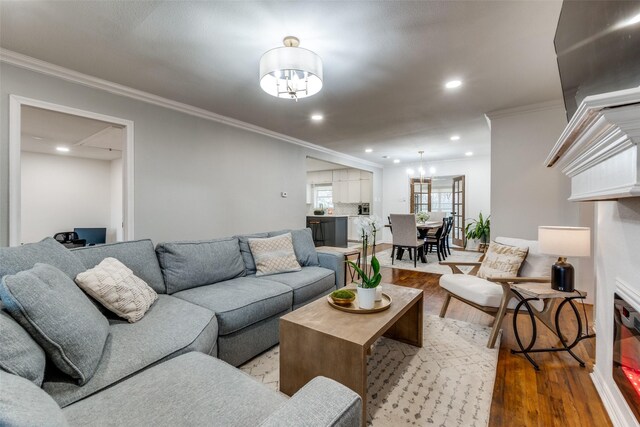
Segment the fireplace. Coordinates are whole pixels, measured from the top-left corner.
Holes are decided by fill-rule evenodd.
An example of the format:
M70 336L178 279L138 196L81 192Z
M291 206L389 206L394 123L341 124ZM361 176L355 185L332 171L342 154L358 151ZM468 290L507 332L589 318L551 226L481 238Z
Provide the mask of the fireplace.
M638 420L640 420L640 312L616 292L614 296L613 372L613 378L621 393Z

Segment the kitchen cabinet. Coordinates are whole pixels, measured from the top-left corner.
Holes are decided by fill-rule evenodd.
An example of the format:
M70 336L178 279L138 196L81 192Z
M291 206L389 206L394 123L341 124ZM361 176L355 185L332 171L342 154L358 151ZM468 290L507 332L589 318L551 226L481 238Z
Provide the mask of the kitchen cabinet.
M306 203L309 204L313 203L313 187L311 183L307 182L306 187Z
M355 181L347 181L347 203L358 203L361 201L360 198L361 197L360 180Z
M313 172L307 172L307 182L311 184L328 184L332 182L332 171L317 171Z
M361 180L360 183L360 202L365 203L371 203L372 193L372 181L370 180Z
M360 180L361 178L361 171L357 169L347 169L347 180L352 181Z
M333 196L333 203L348 203L348 193L347 182L335 182L332 184Z

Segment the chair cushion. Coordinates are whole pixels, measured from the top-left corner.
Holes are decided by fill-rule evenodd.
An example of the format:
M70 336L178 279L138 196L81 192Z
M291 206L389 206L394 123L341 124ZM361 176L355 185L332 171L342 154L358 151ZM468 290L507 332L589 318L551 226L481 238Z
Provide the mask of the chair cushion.
M71 250L71 253L81 260L86 269L93 268L106 258L109 257L115 258L127 266L135 275L143 280L158 293L166 293L166 289L160 267L152 241L148 239L143 240L120 242L102 245L89 246Z
M495 242L507 245L523 248L528 248L528 253L520 268L519 276L526 277L550 277L551 267L555 262L557 258L550 255L540 253L538 247L538 241L532 240L527 240L515 238L498 237Z
M128 267L115 258L109 257L103 260L97 266L79 274L76 278L76 283L91 296L112 312L132 323L140 320L158 297L156 292L145 282L134 274Z
M251 277L242 277L223 282L179 292L173 296L207 308L215 312L218 322L220 336L230 334L260 321L290 309L292 305L292 291L290 287L270 280Z
M321 267L312 267L303 267L301 271L295 272L276 274L269 276L268 280L274 281L289 286L293 291L293 306L296 307L316 297L322 293L335 290L335 274L332 270Z
M64 412L71 425L132 426L257 426L286 401L286 397L269 389L246 374L218 359L193 352L159 364L104 391L65 408Z
M256 276L263 276L280 273L299 271L301 267L297 260L293 247L291 233L281 235L268 238L256 239L249 239L249 245L256 264Z
M93 378L83 386L79 387L57 376L55 372L48 372L42 387L63 407L105 388L164 359L171 358L190 351L209 352L215 345L217 337L217 323L214 312L168 295L159 295L157 300L141 320L132 324L122 320L112 321L110 325L110 335L105 346L104 352ZM171 390L164 390L167 394L172 395Z
M0 426L36 426L59 427L69 426L61 409L47 393L27 379L0 370L0 386L1 390L0 397Z
M45 263L54 266L74 280L78 274L86 269L80 260L71 253L68 249L51 237L48 237L37 243L31 243L14 247L6 247L0 248L0 277L13 274L30 269L37 263Z
M81 385L87 382L93 375L100 360L109 331L109 325L107 320L90 301L71 279L58 269L50 265L38 263L32 269L4 277L0 283L0 296L7 310L30 334L43 348L58 369L75 379Z
M298 261L301 266L319 266L319 261L318 256L312 235L312 231L309 227L304 229L294 230L284 230L272 232L269 233L269 237L272 237L290 232L292 236L294 250Z
M162 243L157 246L156 250L164 278L168 295L180 291L227 280L245 275L245 265L240 252L239 242L237 238L222 239L202 241L187 241Z
M4 311L0 310L0 369L22 377L32 382L40 388L44 375L46 359L44 351L20 325Z
M477 275L479 278L498 277L513 277L517 276L521 265L527 255L528 249L500 244L492 241L485 255Z
M239 241L239 245L242 257L245 264L245 270L247 275L256 274L256 267L254 259L249 246L248 240L251 238L265 238L269 237L269 233L263 232L265 233L258 233L246 235L241 235L235 236Z
M503 293L502 286L500 285L472 275L460 274L445 274L440 277L439 283L441 287L449 291L449 292L475 304L486 307L499 307ZM542 310L543 306L543 301L534 301L531 303L537 310ZM517 298L512 298L508 305L509 310L515 308L518 302Z

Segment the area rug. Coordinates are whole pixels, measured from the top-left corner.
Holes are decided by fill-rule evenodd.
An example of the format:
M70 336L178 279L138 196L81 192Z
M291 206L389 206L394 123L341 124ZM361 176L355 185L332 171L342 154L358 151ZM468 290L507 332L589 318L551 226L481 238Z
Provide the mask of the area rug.
M368 404L367 425L379 427L406 425L425 426L488 426L493 387L495 381L499 344L493 349L486 348L490 328L457 320L426 315L424 322L424 347L418 348L383 337L376 342L368 362ZM279 346L274 348L246 363L240 369L252 376L274 390L278 391L279 367Z
M394 268L440 274L447 274L452 272L450 267L440 265L436 253L427 253L427 263L422 263L419 258L416 267L414 267L414 261L409 259L408 251L405 251L402 261L395 259L392 266L391 253L391 249L376 252L376 256L382 267ZM452 261L471 262L478 261L482 253L472 251L454 250L452 248L451 254L446 259L446 261ZM462 272L468 272L473 267L461 267ZM370 256L367 261L370 262Z

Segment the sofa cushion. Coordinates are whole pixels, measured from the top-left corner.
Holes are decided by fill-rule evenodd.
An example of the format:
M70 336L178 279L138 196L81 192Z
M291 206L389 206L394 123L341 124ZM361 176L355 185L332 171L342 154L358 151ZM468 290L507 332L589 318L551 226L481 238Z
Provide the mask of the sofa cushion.
M81 388L57 376L55 372L47 373L43 388L63 407L113 384L164 359L173 357L189 351L197 351L208 352L214 347L217 336L217 325L214 312L168 295L159 295L158 299L143 318L138 322L131 324L123 320L112 321L110 327L110 335L105 346L103 356L92 379ZM201 339L204 335L206 339Z
M291 234L287 233L282 235L260 239L249 239L249 243L256 265L256 276L263 276L286 272L299 271L301 267L297 260L293 247Z
M189 353L155 366L108 389L64 409L64 413L72 425L129 426L153 425L189 426L193 425L210 426L257 426L287 400L284 396L271 390L251 377L220 360L198 353Z
M492 241L485 255L477 275L479 278L498 277L513 277L517 276L522 263L527 255L528 248L521 248L497 243Z
M6 247L0 248L0 277L7 275L13 274L30 269L37 263L45 263L54 266L63 272L73 280L78 274L86 269L82 263L66 248L50 236L39 242L26 244L14 247Z
M109 330L108 321L96 308L71 279L61 271L51 265L38 263L32 269L4 277L0 283L0 296L6 309L30 334L43 348L56 366L62 371L78 381L81 386L92 377L100 360Z
M528 249L528 253L520 268L518 275L524 277L549 277L551 273L551 267L556 261L557 257L550 255L540 253L538 247L538 241L532 240L527 240L515 238L498 237L495 242L503 244Z
M69 426L61 409L47 393L27 379L0 370L0 426L37 426L58 427Z
M76 283L86 292L112 312L132 323L141 319L157 298L157 294L148 284L138 277L127 267L117 259L109 257L101 261L97 266L79 274L76 278Z
M439 283L441 287L456 295L481 306L490 307L499 307L503 294L502 285L471 275L461 274L445 274L441 276ZM534 301L530 304L540 311L543 307L543 301ZM518 302L517 298L512 298L508 305L509 310L515 308Z
M293 289L293 306L295 307L307 302L322 293L335 290L335 279L333 271L322 267L305 267L300 271L287 273L275 274L268 277L269 280L284 284Z
M20 325L4 311L0 310L0 369L22 377L32 382L39 387L42 383L44 375L46 359L44 351Z
M297 259L301 266L319 266L319 261L318 256L312 236L312 232L310 228L303 228L305 229L293 230L282 230L268 233L270 238L278 235L285 234L290 232L292 235L293 246Z
M71 250L71 253L81 260L86 269L92 268L99 264L102 260L108 257L116 258L132 270L134 274L143 280L158 293L166 293L166 289L161 271L153 244L149 239L143 240L120 242L103 245L88 246Z
M243 259L240 253L238 238L227 238L218 240L171 242L159 244L156 250L166 285L168 295L179 291L219 282L245 275L245 267Z
M268 233L264 232L265 233L257 233L246 235L241 235L235 236L239 241L239 245L242 257L245 264L246 275L255 274L256 272L256 267L254 259L249 246L248 240L251 238L265 238L269 237Z
M267 318L290 309L292 305L292 291L290 287L270 280L251 277L242 277L223 282L179 292L173 296L207 308L215 312L218 322L220 335L227 335Z

